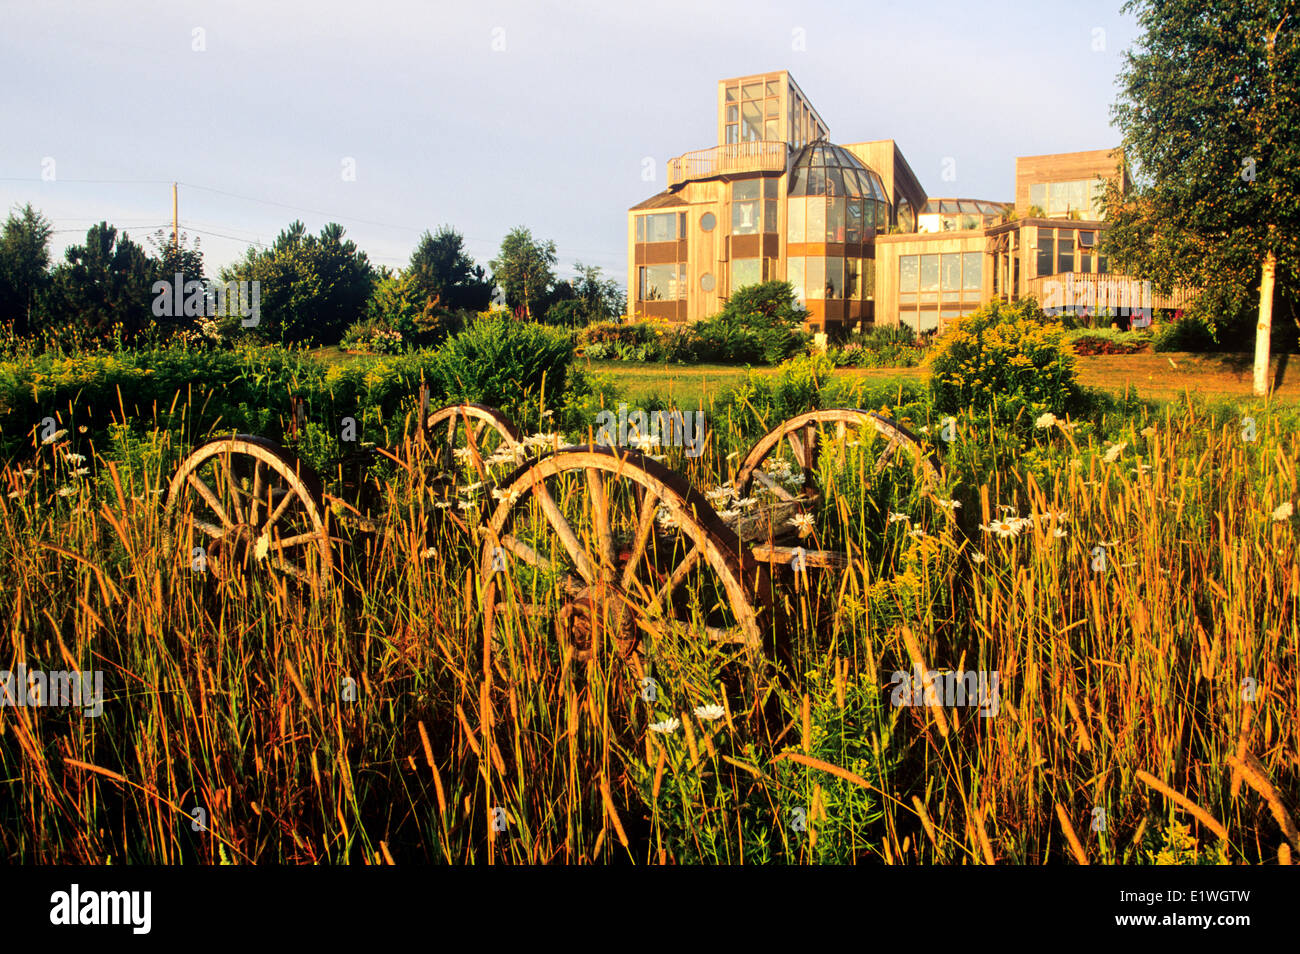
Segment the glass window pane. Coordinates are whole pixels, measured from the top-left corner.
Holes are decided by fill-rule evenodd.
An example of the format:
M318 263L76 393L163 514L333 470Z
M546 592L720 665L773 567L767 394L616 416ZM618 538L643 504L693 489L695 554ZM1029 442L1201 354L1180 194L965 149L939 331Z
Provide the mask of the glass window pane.
M763 193L765 198L770 199L776 199L778 196L778 180L774 177L768 177L763 180Z
M732 195L733 201L737 201L758 199L760 196L761 185L759 179L746 179L736 181L732 183Z
M844 298L844 257L833 256L825 258L825 298L830 299Z
M961 287L961 269L962 261L960 253L947 253L941 255L940 281L942 290L958 291Z
M675 241L677 237L677 213L664 213L645 216L646 232L645 241L654 242Z
M925 292L937 292L939 285L939 254L928 254L920 256L920 291Z
M851 257L845 259L844 298L849 299L858 299L860 290L859 281L860 259Z
M1054 182L1049 184L1048 193L1048 214L1053 215L1058 215L1066 212L1068 200L1068 184L1063 182Z
M742 93L743 99L749 100L762 98L762 92L763 88L760 82L746 83L742 88Z
M737 87L733 85L726 87L725 95L725 101L730 103L737 101Z
M808 242L825 242L826 218L826 200L822 198L809 198L807 209L807 228Z
M778 122L775 118L770 118L765 121L763 138L772 141L779 139Z
M963 289L979 291L982 286L982 254L978 252L963 253Z
M806 259L806 293L809 298L822 299L825 293L825 286L826 258L814 256Z
M874 300L875 282L875 261L871 259L864 259L862 264L863 290L863 296L864 300Z
M765 102L764 114L766 118L774 118L778 116L779 102L776 98L768 98Z
M726 144L734 144L738 142L738 126L735 124L730 124L726 126Z
M863 201L869 203L873 200L849 200L846 208L845 241L853 243L862 241Z
M756 103L747 102L742 104L742 114L741 135L742 141L754 141L762 138L762 120L760 106Z
M739 114L738 106L734 105L730 105L726 107L726 116L725 118L727 123L734 123L738 122Z
M841 243L845 241L845 209L846 199L841 197L828 200L827 209L827 218L826 241Z
M766 95L769 97L775 97L779 96L779 85L777 81L767 81L766 86Z
M681 266L675 264L646 266L641 268L640 300L646 301L663 300L677 300L683 297L684 288L681 281L683 273Z
M1029 202L1031 206L1037 206L1045 212L1047 207L1046 190L1046 184L1042 183L1030 184L1029 197Z
M1057 242L1058 262L1057 271L1062 273L1074 271L1074 247L1073 232L1062 230Z
M1037 242L1037 276L1050 275L1054 273L1054 234L1052 229L1039 228Z
M787 280L792 286L796 298L801 304L806 300L805 285L805 261L801 256L787 259Z
M750 259L735 259L732 264L732 279L731 288L732 292L751 284L755 284L761 281L761 260L757 258Z
M763 231L770 234L777 232L778 222L778 216L777 201L769 199L764 201L764 220Z
M1078 212L1082 215L1087 216L1091 214L1091 198L1089 194L1088 181L1084 180L1069 182L1069 197L1068 201L1070 209Z
M807 200L802 198L795 198L787 201L787 241L793 243L801 243L805 241L805 209Z
M899 257L899 287L901 293L915 293L918 288L919 271L917 255L904 255Z
M645 216L638 216L636 219L636 241L639 243L645 241Z

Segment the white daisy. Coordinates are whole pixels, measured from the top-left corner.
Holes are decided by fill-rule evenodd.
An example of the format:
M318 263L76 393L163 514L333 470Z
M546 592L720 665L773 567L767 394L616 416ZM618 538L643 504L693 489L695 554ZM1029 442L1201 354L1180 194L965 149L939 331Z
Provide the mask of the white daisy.
M1272 514L1272 520L1279 522L1285 521L1291 518L1294 512L1294 508L1291 501L1286 501L1275 509Z
M888 523L892 524L900 522L906 522L910 523L910 516L904 513L889 512L888 517Z
M788 522L797 529L801 538L807 536L813 532L814 528L814 523L813 518L810 514L804 513L799 513L792 517Z
M69 497L77 492L75 488L69 486L65 486L59 488L56 492L57 495L61 497Z
M67 460L74 465L81 465L86 459L84 455L77 453L68 453L64 455L66 460Z
M1057 424L1058 420L1052 412L1046 412L1038 417L1035 421L1035 429L1047 429Z
M703 721L714 721L725 716L725 711L723 707L716 705L709 705L694 708L694 715Z
M1111 446L1106 452L1103 458L1106 463L1114 463L1119 457L1127 446L1127 442L1121 442Z
M674 717L661 722L651 724L649 727L650 731L660 734L673 734L680 725L680 720Z
M939 499L938 502L941 507L951 511L959 508L962 506L960 501L954 499L952 500L947 500Z

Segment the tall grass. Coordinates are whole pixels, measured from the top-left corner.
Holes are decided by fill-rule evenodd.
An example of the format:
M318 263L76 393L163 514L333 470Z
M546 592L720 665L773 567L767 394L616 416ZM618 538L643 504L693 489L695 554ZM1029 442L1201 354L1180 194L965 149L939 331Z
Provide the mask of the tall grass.
M787 580L774 597L788 626L783 651L754 668L738 648L684 640L654 646L655 697L638 692L639 674L607 652L581 664L536 641L541 628L506 627L485 647L478 546L422 505L424 488L397 467L383 486L375 533L341 545L341 584L319 599L260 575L217 583L163 553L160 491L185 448L166 432L132 433L112 448L84 448L94 472L80 476L67 458L78 437L42 448L50 478L12 473L0 503L0 668L104 670L107 700L98 719L60 708L0 707L0 847L11 862L632 862L1131 863L1157 860L1275 862L1293 834L1300 778L1300 582L1295 517L1273 519L1279 505L1298 500L1296 415L1255 407L1256 441L1243 440L1239 409L1179 404L1099 415L1074 429L1042 428L1026 439L958 418L940 497L962 504L948 511L914 487L883 501L864 491L872 461L859 453L833 482L816 529L856 556L848 571ZM890 675L915 666L1000 673L1000 709L987 719L975 708L893 706ZM703 489L720 482L763 427L751 413L721 411L701 458L670 451L668 461ZM1030 521L1015 537L981 530L1002 514ZM940 432L939 416L912 405L913 425ZM1105 831L1092 831L1095 808L1105 810Z

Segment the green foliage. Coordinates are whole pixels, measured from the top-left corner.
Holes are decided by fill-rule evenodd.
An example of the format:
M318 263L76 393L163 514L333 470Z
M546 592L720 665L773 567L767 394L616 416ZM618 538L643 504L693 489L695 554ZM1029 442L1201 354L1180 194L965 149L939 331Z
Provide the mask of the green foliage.
M1085 355L1108 354L1130 354L1145 350L1152 342L1152 335L1145 331L1136 330L1124 331L1110 327L1072 329L1063 335L1063 343L1072 347L1076 354Z
M49 241L53 231L50 221L30 204L9 214L0 233L0 325L8 324L16 334L25 335L34 331L38 300L49 285L48 267L50 260Z
M1215 340L1213 329L1201 319L1188 315L1176 320L1156 324L1151 348L1157 352L1208 352L1220 350Z
M1295 303L1300 252L1300 195L1294 170L1300 167L1300 37L1286 4L1274 2L1246 5L1228 0L1131 0L1123 9L1134 12L1143 33L1119 77L1121 96L1113 111L1127 153L1137 162L1137 189L1125 196L1112 188L1107 198L1109 229L1104 240L1115 268L1151 279L1159 288L1178 283L1204 288L1231 289L1239 303L1259 290L1260 268L1268 250L1277 254L1279 298ZM1212 325L1249 319L1246 309L1236 308L1202 315Z
M261 282L259 334L287 343L337 344L347 326L364 316L376 277L367 256L351 240L343 241L344 228L336 223L327 224L318 236L308 235L302 222L296 221L280 234L270 250L249 249L245 259L220 273L223 281L240 280Z
M1009 305L996 300L953 323L947 332L937 339L927 361L931 369L931 391L935 408L952 413L969 409L1010 421L1027 414L1029 423L1044 412L1065 413L1077 407L1081 393L1076 383L1073 357L1063 345L1063 327L1048 320L1034 300L1026 299Z
M115 327L128 340L135 338L153 322L151 288L156 276L156 266L141 247L105 221L88 229L84 245L73 245L65 251L66 262L53 271L48 299L44 309L48 325L58 324L60 328L78 332L85 338L103 340L112 337Z
M360 353L379 354L398 354L405 348L404 335L396 327L382 319L369 318L349 325L340 344L347 350Z
M406 274L410 277L413 297L418 301L417 312L428 306L475 312L486 310L491 302L493 283L482 267L477 265L464 250L462 235L450 226L441 226L435 234L425 231L413 252Z
M498 256L490 262L496 284L501 288L508 306L514 309L522 309L526 318L545 313L544 304L555 283L554 267L557 259L554 241L535 241L530 230L523 227L515 227L503 239Z
M809 336L799 327L808 313L798 304L790 282L771 281L743 287L733 294L719 313L691 327L693 357L698 361L710 362L775 364L806 348Z
M544 389L546 395L559 395L565 390L567 373L573 356L573 345L570 333L535 323L519 321L502 312L493 312L479 317L458 334L452 336L436 354L431 370L431 380L438 391L450 400L480 402L505 409L519 406L530 397L536 398Z
M827 356L836 367L884 368L889 367L913 367L920 363L924 355L924 348L915 342L915 337L911 328L901 323L897 325L885 325L874 327L866 333L854 336L839 345L828 349Z

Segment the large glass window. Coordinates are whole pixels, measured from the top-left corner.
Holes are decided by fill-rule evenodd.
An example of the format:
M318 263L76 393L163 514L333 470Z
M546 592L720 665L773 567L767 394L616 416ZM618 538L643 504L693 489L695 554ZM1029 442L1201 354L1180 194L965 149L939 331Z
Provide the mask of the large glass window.
M859 277L861 259L851 257L845 259L844 292L844 297L851 300L859 297L860 288Z
M807 241L812 242L824 242L826 231L826 199L818 197L812 197L807 200Z
M973 298L977 300L982 288L982 254L978 252L967 252L962 255L963 263L962 269L963 275L962 286L964 299L968 300Z
M795 298L801 303L806 300L805 279L805 260L800 257L788 259L786 264L787 270L786 280L791 284Z
M642 216L638 222L638 241L653 242L676 241L682 234L678 228L680 218L684 217L684 213L671 212Z
M845 230L846 199L841 197L827 199L827 226L825 240L829 242L842 243L846 241Z
M825 298L830 299L837 299L847 297L844 292L845 283L844 270L844 258L839 256L830 256L825 259Z
M920 290L923 294L937 292L939 288L939 254L928 254L920 256Z
M1061 229L1058 234L1057 247L1057 255L1058 259L1057 268L1058 273L1074 272L1074 232Z
M852 243L860 242L862 238L862 213L863 201L869 203L873 200L866 200L850 199L846 208L845 241Z
M805 224L806 200L802 198L788 199L787 206L787 243L805 243Z
M748 285L759 283L762 279L761 259L757 258L733 259L732 266L731 292L733 292Z
M961 285L962 255L958 253L941 254L941 275L942 301L959 301Z
M1039 207L1045 214L1047 210L1047 188L1045 183L1035 183L1030 185L1029 194L1029 205Z
M1054 230L1047 228L1038 228L1037 233L1037 262L1036 273L1039 277L1054 274Z
M820 299L825 298L826 280L826 258L814 256L806 259L805 273L807 298Z
M899 259L899 280L900 302L915 302L918 289L919 277L919 255L901 255Z
M760 180L754 179L736 181L732 183L732 235L754 234L759 232L761 227L759 216Z
M678 300L685 297L685 267L681 264L641 266L640 270L639 301Z
M1031 184L1029 188L1029 204L1041 208L1049 217L1064 217L1075 212L1082 218L1100 218L1104 213L1102 202L1107 180L1102 178Z

